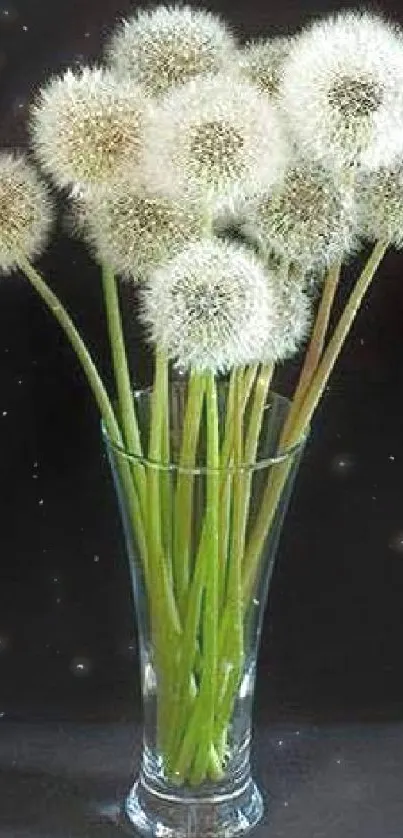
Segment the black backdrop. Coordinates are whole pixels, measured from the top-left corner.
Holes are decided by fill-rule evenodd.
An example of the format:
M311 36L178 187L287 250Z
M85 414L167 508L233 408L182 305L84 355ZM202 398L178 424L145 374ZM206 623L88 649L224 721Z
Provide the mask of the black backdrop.
M138 705L137 649L128 577L114 492L100 441L98 416L75 358L58 328L24 280L16 274L0 281L0 718L130 719ZM258 719L288 717L331 720L401 718L403 694L402 660L403 541L403 256L390 252L362 310L315 421L310 445L301 469L281 545L265 622L258 682ZM38 84L51 74L79 62L96 59L113 23L132 6L123 0L2 0L0 7L0 142L4 147L25 145L27 108ZM69 240L62 228L39 265L74 314L106 376L110 375L98 273L79 243ZM262 0L216 0L209 7L223 13L242 37L291 33L315 14L351 5L308 0L269 3ZM150 364L140 331L128 306L127 331L135 380L140 384L149 380ZM385 0L378 8L403 23L401 4ZM283 370L277 386L287 393L295 370Z

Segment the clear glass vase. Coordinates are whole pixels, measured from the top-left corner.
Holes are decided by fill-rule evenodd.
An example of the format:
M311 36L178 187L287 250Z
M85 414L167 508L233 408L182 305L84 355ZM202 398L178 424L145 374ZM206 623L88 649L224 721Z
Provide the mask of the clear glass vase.
M208 402L185 380L171 383L159 432L165 434L164 455L159 462L133 455L106 439L125 530L139 633L144 723L142 761L135 781L122 807L123 825L135 834L173 838L244 835L262 818L262 798L250 772L252 713L257 654L265 604L281 528L303 444L279 454L279 443L289 407L287 400L270 392L258 412L252 390L236 414L228 383L214 384L215 428L210 424ZM134 394L143 450L147 452L153 420L153 392L149 390ZM219 453L218 467L211 468L209 457L212 438ZM254 453L253 462L240 462L239 451Z

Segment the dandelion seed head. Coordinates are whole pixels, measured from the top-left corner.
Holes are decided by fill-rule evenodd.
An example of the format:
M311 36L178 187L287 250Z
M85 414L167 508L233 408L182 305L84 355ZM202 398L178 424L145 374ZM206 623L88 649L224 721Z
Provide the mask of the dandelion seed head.
M261 358L266 364L280 360L287 360L300 351L303 344L309 334L312 320L312 301L307 291L304 276L294 277L290 274L286 277L281 270L272 274L275 288L277 308L277 317L272 329L268 334L266 344Z
M271 323L276 317L274 295L262 266L256 258L241 246L216 240L208 240L191 244L172 260L151 275L143 294L143 319L148 328L152 342L162 348L180 368L192 368L204 371L225 372L232 367L253 361L263 350Z
M278 93L284 62L290 51L291 39L284 37L250 42L241 50L238 62L240 68L241 76L259 88L261 92L271 97L276 97Z
M69 70L60 78L53 79L41 92L32 114L32 133L34 150L43 168L61 188L73 187L77 192L111 182L125 171L130 170L132 178L139 165L144 139L144 133L149 107L142 89L133 82L118 82L112 74L102 69L85 68L76 74Z
M268 186L282 177L288 157L288 149L277 110L266 97L249 84L218 75L193 80L167 96L155 111L153 125L150 132L145 164L146 176L157 191L180 195L190 192L217 196L247 183L249 189L264 184Z
M336 14L314 24L293 41L289 56L285 61L280 89L280 101L299 148L311 159L317 159L329 168L342 170L353 166L369 170L389 165L403 150L403 39L396 29L381 18L365 12L350 11Z
M17 268L21 256L31 260L38 256L46 245L53 218L52 206L48 190L39 178L35 170L23 156L2 152L0 156L0 271L6 274Z
M98 190L88 197L86 204L86 237L93 249L98 260L107 264L117 272L128 278L142 279L149 270L170 258L184 247L191 240L202 235L203 217L199 206L189 201L185 203L149 193L143 188L130 186L130 182L123 181L115 184L113 189Z
M159 6L151 11L141 10L120 27L114 37L108 51L108 61L113 70L122 78L131 78L142 85L152 96L158 96L167 92L171 87L185 83L195 76L229 70L235 51L234 40L227 27L218 17L205 10L173 5L174 6Z
M382 168L375 172L363 174L356 182L356 192L358 208L358 215L360 231L365 238L371 241L385 240L400 250L403 246L403 163L401 162L392 168Z
M340 189L330 174L321 168L296 165L288 171L283 182L278 187L252 200L252 208L249 225L257 235L263 247L269 247L288 260L303 265L305 269L317 269L339 259L345 258L355 245L355 220L354 203L349 193Z

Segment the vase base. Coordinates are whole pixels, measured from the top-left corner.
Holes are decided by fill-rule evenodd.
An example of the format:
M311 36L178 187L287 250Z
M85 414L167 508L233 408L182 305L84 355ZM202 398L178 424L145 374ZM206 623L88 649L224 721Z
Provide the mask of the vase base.
M230 793L202 797L192 796L191 793L174 795L156 792L139 779L135 784L125 801L122 814L122 826L133 835L140 835L149 838L233 838L247 834L260 820L263 814L263 804L261 794L252 779L248 780L242 788Z

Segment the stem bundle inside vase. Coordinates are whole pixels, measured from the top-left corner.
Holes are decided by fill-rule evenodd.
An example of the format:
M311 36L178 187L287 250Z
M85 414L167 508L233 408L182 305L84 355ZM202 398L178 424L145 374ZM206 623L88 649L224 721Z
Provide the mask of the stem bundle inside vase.
M235 705L248 699L253 645L257 643L256 597L264 578L269 582L274 561L264 562L266 544L275 539L291 477L321 397L362 302L388 246L403 242L403 41L394 28L370 13L350 12L320 21L293 38L240 45L223 22L204 11L175 6L138 13L118 30L100 67L70 71L41 89L31 113L32 148L38 163L57 188L67 191L77 230L99 264L115 391L108 392L84 340L57 294L31 263L46 243L53 215L51 192L24 155L0 154L0 269L5 273L19 268L65 332L92 390L116 468L129 533L143 581L141 592L150 628L147 652L155 675L157 750L161 773L174 784L195 787L224 780L232 746ZM122 322L122 300L138 295L142 322L154 355L154 377L150 394L134 394L134 360L128 353ZM291 358L300 360L300 376L286 412L270 391L274 374ZM365 240L372 248L347 297L343 288L345 265Z

